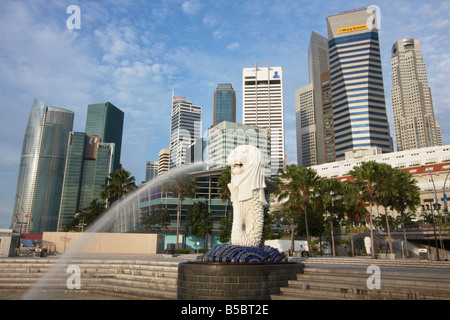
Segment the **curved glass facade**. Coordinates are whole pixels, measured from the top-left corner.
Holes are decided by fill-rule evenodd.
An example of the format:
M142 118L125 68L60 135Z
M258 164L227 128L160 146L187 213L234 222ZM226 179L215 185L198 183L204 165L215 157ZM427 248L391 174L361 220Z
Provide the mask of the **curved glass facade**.
M64 172L69 133L73 130L74 112L54 107L49 107L37 99L35 99L32 106L25 133L22 150L16 192L16 197L12 220L12 228L20 232L29 233L41 233L45 231L56 231Z

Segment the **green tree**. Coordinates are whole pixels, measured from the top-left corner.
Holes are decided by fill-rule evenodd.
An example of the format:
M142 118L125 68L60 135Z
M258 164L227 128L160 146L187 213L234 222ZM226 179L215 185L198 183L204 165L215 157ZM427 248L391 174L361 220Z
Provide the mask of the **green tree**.
M225 217L223 217L220 221L219 227L218 238L220 242L225 243L229 242L231 237L232 223L229 218Z
M197 191L198 187L194 178L188 174L182 174L171 177L162 187L162 191L172 193L177 195L178 204L177 207L177 215L176 238L176 248L179 249L179 234L180 230L181 210L182 203L186 197L190 198L194 198Z
M316 172L312 168L299 167L295 165L288 165L285 171L280 173L279 178L275 180L279 187L274 193L278 200L286 210L282 210L286 216L291 215L300 215L301 211L305 212L310 204L312 191L319 178ZM295 216L290 216L292 230L291 237L291 255L294 249L294 242ZM311 248L308 221L308 215L304 213L306 235L309 249Z
M309 236L314 237L319 237L320 249L322 252L322 236L325 231L325 223L323 213L314 209L310 203L305 211L301 211L298 222L296 228L296 236L306 236L306 220L308 223L308 232ZM312 253L313 247L309 242L308 245L309 249ZM307 219L305 218L305 214L307 215Z
M353 258L355 255L354 232L354 227L357 222L362 220L365 215L367 211L366 206L366 202L364 198L362 193L355 183L351 181L346 181L342 184L343 190L343 197L344 211L346 215L347 219L347 223L350 227L351 249Z
M220 198L222 203L227 202L230 198L230 191L228 187L228 185L231 181L231 168L230 166L226 166L221 172L221 174L218 179L219 191Z
M375 193L374 202L384 208L385 225L388 235L389 252L392 253L393 252L392 245L392 239L390 231L390 225L394 219L388 213L388 207L393 205L394 197L396 196L395 171L399 169L394 169L391 165L384 163L378 163L379 170L378 171L378 179L377 183L375 187ZM392 221L388 221L389 218Z
M420 189L417 185L417 181L413 179L412 175L407 172L403 170L397 170L394 177L396 190L394 200L393 198L392 206L396 211L400 213L405 244L406 252L406 256L409 257L405 227L405 223L410 216L405 212L409 209L414 212L420 204Z
M159 206L150 206L148 210L142 213L141 218L141 223L144 229L151 232L160 232L164 230L167 230L170 223L170 219L166 208L163 208Z
M77 214L75 216L73 220L65 226L64 230L65 232L72 231L82 231L88 226L94 222L106 209L105 204L97 199L93 199L88 206L84 208Z
M230 191L228 187L228 185L231 181L231 168L232 167L228 166L222 170L221 174L218 179L219 193L220 198L222 203L225 203L224 208L224 218L228 220L228 224L230 219L232 220L232 217L228 216L229 210ZM226 228L222 231L226 232ZM222 242L228 242L229 240L225 241ZM225 219L223 222L226 223ZM231 236L231 232L230 230L230 234Z
M262 241L275 239L275 236L272 230L271 226L274 222L274 218L267 208L264 208L264 220L262 237Z
M102 191L100 194L100 198L106 201L107 207L109 207L111 203L120 199L133 190L136 189L135 179L129 172L122 168L110 173L108 177L106 178L105 185L102 185Z
M364 162L359 166L354 168L349 172L355 182L361 190L364 196L366 201L369 202L370 211L368 212L369 218L370 229L371 243L371 254L372 258L375 258L374 246L373 227L373 209L374 200L376 192L376 187L379 181L379 177L380 171L378 162L372 161L367 161L369 162Z
M332 254L334 258L336 256L334 236L334 228L333 221L335 218L335 214L338 214L338 210L342 207L341 203L342 203L343 188L341 182L335 179L320 179L317 183L314 189L314 199L313 197L314 208L321 212L326 216L329 216L329 220L331 236L332 244Z
M202 202L197 202L189 207L188 211L187 222L187 228L189 231L189 233L199 238L203 238L204 244L204 249L207 250L207 241L206 236L212 232L213 224L213 219L208 207L208 203L206 201Z

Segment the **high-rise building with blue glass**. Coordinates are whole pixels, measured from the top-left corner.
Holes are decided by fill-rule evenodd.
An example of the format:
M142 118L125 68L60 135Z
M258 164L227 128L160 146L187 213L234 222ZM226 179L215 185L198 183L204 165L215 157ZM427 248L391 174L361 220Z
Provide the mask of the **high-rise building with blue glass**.
M114 158L113 171L121 168L120 160L124 118L124 113L110 102L105 103L89 104L88 107L85 132L89 135L100 137L100 141L106 143L115 143L114 152Z
M71 132L68 141L68 146L67 157L64 175L64 184L63 184L57 231L63 231L65 226L74 218L75 214L81 211L90 204L93 200L98 199L107 176L111 173L113 164L115 144L100 142L100 137L94 136L90 136L83 132Z
M68 110L47 106L36 98L32 106L24 137L17 183L15 204L12 219L12 228L19 232L28 233L41 233L45 231L56 231L66 159L67 145L69 134L73 129L74 113Z
M213 126L223 121L236 122L236 97L235 92L231 84L218 84L218 85L214 93L214 105Z
M330 75L332 94L336 160L342 160L345 156L345 152L354 150L374 147L380 149L384 152L393 152L392 140L386 110L381 58L380 53L380 46L375 8L370 7L351 10L327 17Z

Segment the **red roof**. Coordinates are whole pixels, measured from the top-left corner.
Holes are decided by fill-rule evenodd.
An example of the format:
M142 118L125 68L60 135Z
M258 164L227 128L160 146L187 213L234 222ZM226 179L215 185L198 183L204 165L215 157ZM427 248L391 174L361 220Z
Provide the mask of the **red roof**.
M32 234L24 233L21 235L25 237L23 238L21 239L23 240L42 240L43 234Z

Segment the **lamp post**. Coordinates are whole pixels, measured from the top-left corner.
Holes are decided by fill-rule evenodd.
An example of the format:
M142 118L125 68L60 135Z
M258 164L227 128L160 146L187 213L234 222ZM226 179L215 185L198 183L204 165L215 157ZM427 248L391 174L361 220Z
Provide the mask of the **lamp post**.
M450 173L450 171L449 171L446 176L444 180L443 190L444 206L444 215L445 223L447 223L447 216L448 212L447 201L447 195L445 191L446 183L448 177Z
M427 166L423 165L421 166L425 168L425 171L427 171L431 174L430 175L433 186L434 194L434 202L430 207L432 216L433 226L433 230L435 241L436 251L437 255L437 259L438 261L440 260L439 255L439 250L437 241L436 230L436 225L435 220L434 213L433 209L437 209L434 207L437 206L437 197L435 185L434 180L432 175L431 170L429 170Z
M79 224L76 227L81 229L81 232L85 231L84 230L84 226L86 226L86 224L84 222L84 218L85 218L83 214L81 213L77 213L73 216L76 218L80 217L81 215L81 220Z

